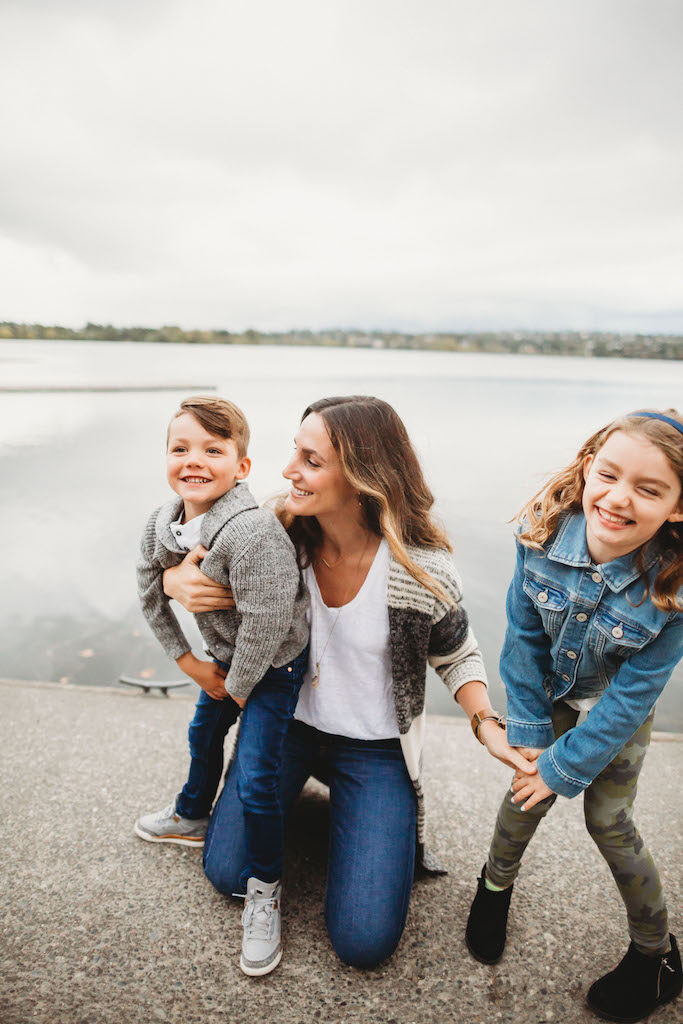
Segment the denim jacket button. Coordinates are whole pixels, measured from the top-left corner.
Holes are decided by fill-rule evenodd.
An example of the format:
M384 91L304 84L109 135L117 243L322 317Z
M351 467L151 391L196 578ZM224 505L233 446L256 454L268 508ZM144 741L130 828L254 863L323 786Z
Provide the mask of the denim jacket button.
M596 572L592 573L591 578L595 583L601 583L602 581L602 577L600 573L596 571Z
M624 632L621 626L615 626L611 631L612 636L617 639L623 638Z
M538 593L537 598L538 596L538 601L542 603L546 603L548 601L548 597L549 597L548 593L544 591L542 591Z
M566 674L563 674L562 677L563 680L567 682L571 681L570 680L570 676Z
M577 655L576 652L572 651L568 651L567 653L567 657L572 661L577 659Z
M576 615L576 617L577 621L582 622L586 622L588 617L586 613L581 612Z

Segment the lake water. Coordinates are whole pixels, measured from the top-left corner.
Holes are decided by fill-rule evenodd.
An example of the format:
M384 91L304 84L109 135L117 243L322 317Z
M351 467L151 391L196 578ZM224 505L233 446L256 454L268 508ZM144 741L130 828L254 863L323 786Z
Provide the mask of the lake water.
M169 497L164 470L165 427L184 392L211 385L244 408L252 429L250 487L261 500L283 487L281 476L301 414L310 401L332 394L373 393L392 403L405 421L437 499L437 511L455 542L455 558L464 580L466 605L489 669L494 704L505 706L496 668L505 625L504 600L515 557L510 519L548 474L570 460L585 437L615 415L635 408L680 405L683 388L683 363L401 351L116 343L0 341L0 463L4 483L0 522L4 544L0 618L0 676L111 685L121 673L166 679L180 676L149 633L137 605L134 567L140 532L150 510ZM683 671L679 667L659 703L657 728L683 731ZM429 677L429 710L452 714L454 704L436 677ZM40 388L156 388L175 385L182 391L44 391ZM180 615L193 641L197 636L190 616Z

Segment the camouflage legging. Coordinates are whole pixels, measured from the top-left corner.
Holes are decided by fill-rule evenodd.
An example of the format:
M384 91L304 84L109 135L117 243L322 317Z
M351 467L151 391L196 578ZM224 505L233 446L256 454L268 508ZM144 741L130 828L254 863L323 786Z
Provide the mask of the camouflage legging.
M669 941L667 913L657 868L633 821L632 809L636 794L638 778L650 740L654 712L653 711L616 757L588 787L584 795L584 810L587 829L611 870L626 908L630 935L637 947L649 954L667 952ZM487 877L494 885L507 886L513 883L518 872L523 854L539 823L556 800L555 794L523 813L520 805L512 803L508 791L500 807L486 869ZM553 727L557 738L575 726L579 713L560 700L553 707Z

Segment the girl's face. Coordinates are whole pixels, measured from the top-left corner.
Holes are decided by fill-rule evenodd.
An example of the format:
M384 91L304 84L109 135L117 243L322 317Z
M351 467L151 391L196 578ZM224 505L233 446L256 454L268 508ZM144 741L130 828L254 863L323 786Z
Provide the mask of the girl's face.
M295 437L295 451L290 461L283 471L283 476L291 482L292 486L285 503L286 510L294 515L318 517L340 513L357 515L359 509L357 493L344 476L338 456L332 445L324 420L318 413L311 413L303 420Z
M582 503L587 525L586 529L587 545L592 558L598 563L609 561L636 550L652 538L666 521L683 522L683 511L679 478L661 449L644 437L615 431L594 455L587 456L583 469L585 484Z

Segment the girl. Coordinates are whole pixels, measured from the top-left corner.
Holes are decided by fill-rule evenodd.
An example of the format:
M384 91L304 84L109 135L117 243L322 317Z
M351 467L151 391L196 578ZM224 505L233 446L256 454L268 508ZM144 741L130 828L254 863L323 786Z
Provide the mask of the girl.
M483 963L495 963L503 953L510 896L523 852L557 795L572 797L583 791L586 827L609 865L626 906L631 943L620 965L591 986L587 1002L596 1013L612 1021L637 1021L681 992L681 963L674 935L669 934L666 908L656 867L633 822L631 813L639 774L649 742L655 703L683 652L681 524L683 520L683 422L676 410L640 412L621 417L590 437L572 464L555 476L525 507L517 541L517 564L507 600L508 627L499 667L508 697L508 741L529 758L537 759L537 774L517 773L511 790L500 807L494 837L469 916L466 939L470 952ZM584 723L576 726L579 711L589 711Z
M370 396L321 399L307 408L295 437L295 450L283 474L291 486L280 512L301 557L304 580L311 597L311 658L282 755L281 805L291 808L309 775L315 774L329 783L331 820L325 916L332 945L343 962L359 967L373 967L393 953L405 927L417 853L428 870L423 847L425 828L421 777L426 667L429 660L473 723L478 737L499 760L533 773L534 765L510 747L487 698L483 662L461 601L461 585L450 556L451 542L431 516L432 497L403 424L391 405ZM216 888L227 894L244 891L238 887L246 856L244 812L237 795L240 746L211 819L205 845L205 873ZM192 611L208 610L226 599L225 591L202 576L187 556L185 564L165 572L164 589ZM250 919L249 927L266 942L278 929L278 908L268 904Z

